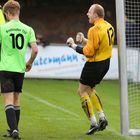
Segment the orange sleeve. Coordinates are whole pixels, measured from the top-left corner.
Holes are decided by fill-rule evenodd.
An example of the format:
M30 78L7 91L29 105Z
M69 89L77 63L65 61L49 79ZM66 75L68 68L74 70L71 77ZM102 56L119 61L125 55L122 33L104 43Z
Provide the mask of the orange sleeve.
M86 57L93 57L95 53L96 49L100 48L99 47L99 41L98 28L94 27L92 28L90 28L88 32L88 40L86 45L83 49L83 52Z

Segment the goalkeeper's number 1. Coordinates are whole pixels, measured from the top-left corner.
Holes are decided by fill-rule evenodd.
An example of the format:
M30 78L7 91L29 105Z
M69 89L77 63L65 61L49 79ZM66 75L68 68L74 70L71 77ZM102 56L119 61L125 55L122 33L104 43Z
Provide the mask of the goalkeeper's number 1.
M112 45L113 42L112 41L113 35L114 37L114 32L112 27L108 28L110 29L107 29L108 38L109 42L109 46Z

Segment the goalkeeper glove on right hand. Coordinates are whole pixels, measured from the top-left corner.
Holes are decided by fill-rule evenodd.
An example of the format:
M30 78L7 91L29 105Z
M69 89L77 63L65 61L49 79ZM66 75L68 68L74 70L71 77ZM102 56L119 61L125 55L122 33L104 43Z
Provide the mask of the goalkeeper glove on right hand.
M83 43L85 39L84 34L82 32L78 32L76 36L76 41L79 43Z

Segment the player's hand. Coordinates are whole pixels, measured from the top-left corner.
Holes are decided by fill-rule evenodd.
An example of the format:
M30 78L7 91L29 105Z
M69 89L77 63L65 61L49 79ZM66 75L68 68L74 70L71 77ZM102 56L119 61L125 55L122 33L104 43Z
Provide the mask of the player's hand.
M77 45L75 43L73 38L71 37L69 37L66 42L66 44L70 47L74 49L76 49Z
M28 61L26 64L26 72L30 71L32 67L32 64Z
M76 36L76 42L81 43L83 43L85 38L83 33L82 32L78 32Z

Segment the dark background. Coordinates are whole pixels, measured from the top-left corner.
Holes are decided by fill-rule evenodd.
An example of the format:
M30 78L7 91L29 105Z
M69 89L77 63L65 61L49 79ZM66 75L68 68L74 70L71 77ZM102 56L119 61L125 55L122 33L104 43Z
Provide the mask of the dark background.
M80 31L87 35L88 28L91 26L88 22L87 13L90 6L94 3L98 3L102 5L104 7L106 16L105 15L105 20L106 20L112 24L116 31L116 21L115 4L115 0L59 0L18 0L21 5L21 13L20 18L24 23L29 25L34 28L35 31L38 38L42 38L40 39L47 44L50 43L65 43L66 39L70 36L75 37L76 33ZM2 5L8 0L1 0L1 5ZM116 38L115 40L115 45L116 43Z

